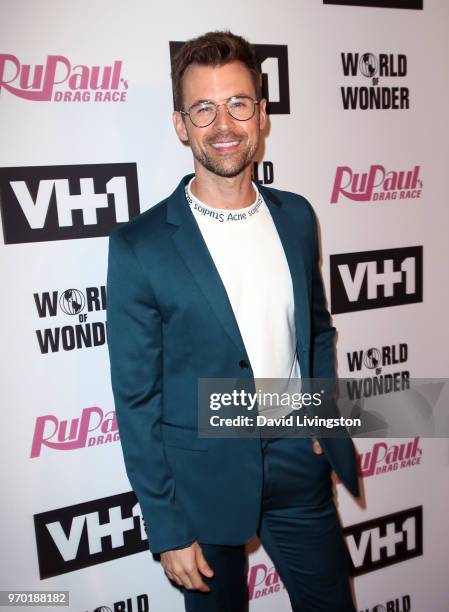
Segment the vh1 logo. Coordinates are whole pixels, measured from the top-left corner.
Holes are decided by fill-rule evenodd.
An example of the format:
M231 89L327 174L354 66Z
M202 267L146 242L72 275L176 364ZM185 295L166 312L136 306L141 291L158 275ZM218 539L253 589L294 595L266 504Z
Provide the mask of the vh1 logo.
M423 506L417 506L408 509L382 516L360 523L345 527L343 531L350 555L351 563L351 575L355 577L373 571L423 555Z
M339 254L330 256L331 306L331 312L335 314L421 302L423 301L423 246L418 246Z
M5 244L11 244L107 236L118 223L125 222L140 213L136 163L118 163L114 164L70 165L0 168L0 203Z
M128 492L39 513L34 515L34 521L39 571L41 580L106 562L148 550L148 540L141 510L134 492Z

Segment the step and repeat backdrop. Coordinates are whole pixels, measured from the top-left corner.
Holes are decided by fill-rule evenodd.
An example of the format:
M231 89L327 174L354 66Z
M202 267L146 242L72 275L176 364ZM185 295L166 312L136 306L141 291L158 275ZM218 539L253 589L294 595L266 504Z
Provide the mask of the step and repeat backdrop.
M173 103L170 76L171 53L182 41L213 29L230 29L255 43L270 109L270 125L254 167L254 177L269 185L301 193L311 201L319 218L323 277L338 336L338 374L361 379L354 391L361 400L375 393L393 394L407 378L448 376L448 153L449 131L448 40L449 4L443 0L358 2L303 0L166 3L103 1L69 3L0 0L0 155L2 392L1 589L70 591L69 610L84 612L175 612L183 610L183 599L148 550L139 507L124 470L110 384L106 332L106 272L109 231L163 199L192 168L191 152L177 141L171 122ZM418 435L401 439L356 438L364 497L358 503L336 482L336 498L352 562L353 586L358 610L365 612L444 612L449 610L448 553L449 504L448 439ZM251 612L290 611L288 596L271 560L256 540L249 546L248 586Z

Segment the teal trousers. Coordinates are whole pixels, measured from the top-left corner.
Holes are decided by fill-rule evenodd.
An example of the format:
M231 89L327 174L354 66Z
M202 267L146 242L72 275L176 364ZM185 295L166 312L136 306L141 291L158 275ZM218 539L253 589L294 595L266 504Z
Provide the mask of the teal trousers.
M263 500L258 532L258 536L276 568L289 596L293 612L355 612L349 581L349 554L345 545L341 527L332 494L331 468L325 454L318 455L313 451L311 438L263 439L264 475ZM212 578L202 577L212 590L208 593L183 589L186 612L246 612L249 608L247 586L247 562L245 546L223 546L200 542L206 559L215 572Z

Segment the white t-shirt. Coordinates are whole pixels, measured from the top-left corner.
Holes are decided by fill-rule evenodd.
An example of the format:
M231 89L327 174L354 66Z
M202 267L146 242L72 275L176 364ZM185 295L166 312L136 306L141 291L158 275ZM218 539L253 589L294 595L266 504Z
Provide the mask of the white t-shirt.
M301 377L297 357L293 290L290 272L283 248L269 209L254 183L256 198L252 205L239 209L224 209L207 206L191 193L191 181L186 187L186 197L227 292L252 368L257 389L263 390L263 379L273 378L287 380ZM268 413L269 406L259 406L259 412ZM286 408L282 413L291 412L291 408ZM280 414L278 407L276 415Z

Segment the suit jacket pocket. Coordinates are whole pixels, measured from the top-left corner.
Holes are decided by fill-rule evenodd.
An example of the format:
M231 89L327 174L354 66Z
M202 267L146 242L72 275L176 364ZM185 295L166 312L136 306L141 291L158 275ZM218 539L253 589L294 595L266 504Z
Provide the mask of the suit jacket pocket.
M197 429L190 429L163 422L161 422L161 428L164 445L191 450L208 451L209 441L207 438L199 438Z

